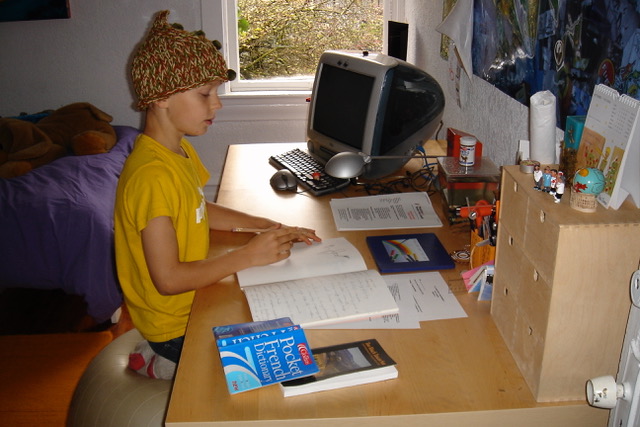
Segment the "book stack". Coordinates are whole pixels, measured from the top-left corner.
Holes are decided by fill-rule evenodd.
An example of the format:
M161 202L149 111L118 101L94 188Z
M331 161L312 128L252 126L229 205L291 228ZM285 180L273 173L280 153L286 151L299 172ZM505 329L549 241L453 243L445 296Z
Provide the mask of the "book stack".
M213 327L213 331L224 371L229 393L234 394L281 382L309 376L320 371L310 350L304 331L300 326L293 323L289 317L270 320Z

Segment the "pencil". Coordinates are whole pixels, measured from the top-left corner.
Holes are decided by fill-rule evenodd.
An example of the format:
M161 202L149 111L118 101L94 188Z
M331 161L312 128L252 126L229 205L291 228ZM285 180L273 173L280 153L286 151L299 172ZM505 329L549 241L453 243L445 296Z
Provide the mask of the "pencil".
M268 229L251 228L247 228L240 227L236 228L232 228L231 232L237 232L256 233L261 233L269 231Z

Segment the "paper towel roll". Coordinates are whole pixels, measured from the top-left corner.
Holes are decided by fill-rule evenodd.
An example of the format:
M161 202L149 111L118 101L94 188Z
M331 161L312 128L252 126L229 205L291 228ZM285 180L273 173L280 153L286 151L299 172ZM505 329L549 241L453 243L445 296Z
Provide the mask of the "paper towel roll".
M542 164L556 164L556 97L549 91L542 91L537 93L530 97L529 117L530 159L538 161Z

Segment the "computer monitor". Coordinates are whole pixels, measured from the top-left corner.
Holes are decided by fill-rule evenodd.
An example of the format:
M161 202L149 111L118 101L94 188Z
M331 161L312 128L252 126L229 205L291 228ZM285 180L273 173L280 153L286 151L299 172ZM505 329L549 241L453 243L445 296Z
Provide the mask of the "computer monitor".
M310 104L307 131L309 152L327 161L337 153L345 151L362 152L371 156L409 156L415 152L415 147L434 136L439 126L444 108L444 95L440 86L428 73L404 61L379 53L336 51L326 51L321 55L317 69ZM375 179L386 176L398 170L408 161L408 158L374 159L365 169L362 178Z

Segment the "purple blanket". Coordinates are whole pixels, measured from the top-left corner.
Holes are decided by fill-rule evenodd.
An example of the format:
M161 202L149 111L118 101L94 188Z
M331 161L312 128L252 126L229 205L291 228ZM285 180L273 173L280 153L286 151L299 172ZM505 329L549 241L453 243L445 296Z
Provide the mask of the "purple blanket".
M115 126L118 142L109 153L84 156L67 156L32 171L25 175L10 179L0 179L0 287L22 287L44 289L61 289L69 294L82 295L87 303L88 313L99 322L107 320L123 304L115 269L113 235L113 214L116 186L123 165L132 148L139 131L131 127Z

